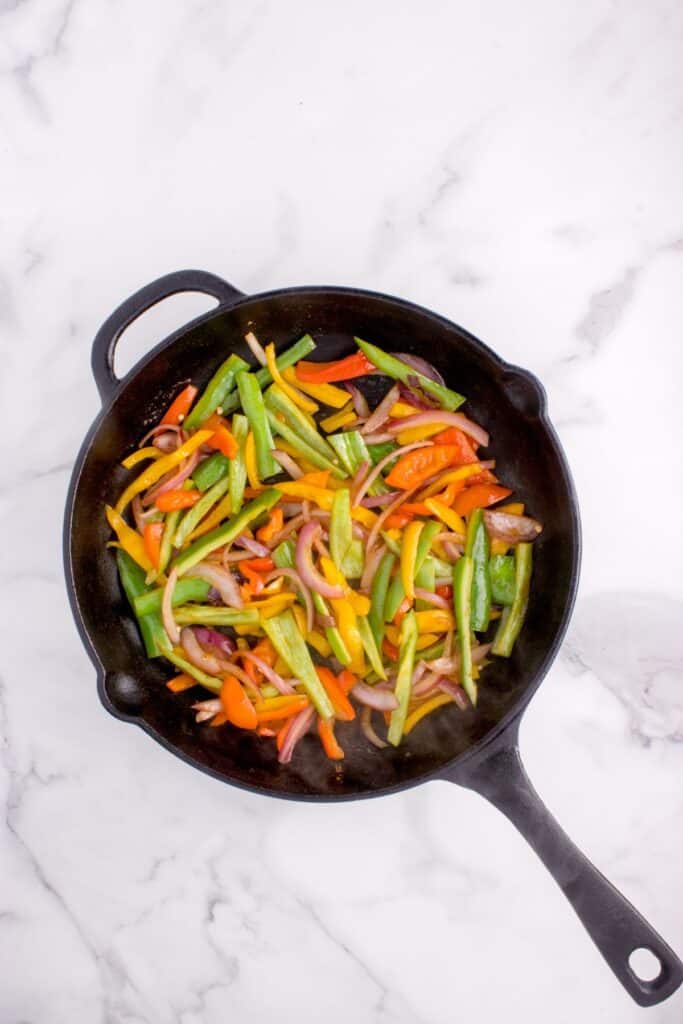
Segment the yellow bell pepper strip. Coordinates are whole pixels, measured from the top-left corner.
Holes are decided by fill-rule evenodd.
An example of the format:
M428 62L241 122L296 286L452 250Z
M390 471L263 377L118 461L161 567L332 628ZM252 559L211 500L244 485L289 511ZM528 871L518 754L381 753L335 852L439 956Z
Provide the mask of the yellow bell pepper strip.
M289 398L292 402L296 405L304 412L309 414L313 414L318 411L318 405L299 392L296 387L291 385L283 376L277 367L274 344L271 343L265 346L266 364L273 380Z
M278 482L278 488L284 496L301 500L307 500L312 502L322 509L330 511L332 507L335 492L331 490L319 487L301 480L289 481Z
M415 614L411 609L404 617L401 628L401 638L398 661L398 670L394 692L399 705L391 714L387 738L390 744L398 746L401 740L408 711L414 667L417 632L416 618Z
M262 619L278 614L294 604L296 597L295 593L285 592L271 596L253 600L246 602L244 607L249 610L257 610Z
M473 564L471 556L463 555L455 564L453 571L453 597L460 652L460 682L475 707L477 702L477 686L473 676L472 668L471 641L471 598L473 575Z
M213 550L231 542L248 526L263 513L267 511L281 499L281 492L273 487L262 493L242 509L240 513L231 517L227 523L200 538L178 555L173 564L178 570L178 576L183 575L187 570L201 561Z
M368 597L353 590L349 585L346 579L329 558L322 557L320 561L321 566L326 579L332 584L340 586L344 589L344 598L358 615L365 616L369 614L370 608L370 601Z
M528 603L532 566L532 543L518 543L515 548L515 590L512 605L505 608L501 617L491 650L493 654L500 656L507 657L511 655L513 647L523 623Z
M422 634L418 633L416 645L416 650L421 652L426 651L436 643L439 639L438 633L426 633ZM394 647L398 647L400 643L400 628L392 624L387 624L385 628L385 636ZM440 644L443 646L443 639Z
M417 547L424 524L420 519L407 524L404 530L401 551L400 568L404 593L410 602L414 602L414 580L416 569Z
M127 487L119 498L115 507L116 512L121 514L135 495L148 489L170 470L176 467L208 440L212 432L199 430L175 451L158 459L150 466Z
M404 735L408 735L419 722L433 711L442 706L448 703L453 703L453 698L448 694L443 693L435 696L421 704L410 713L406 719L404 730Z
M323 658L328 658L332 653L331 646L325 636L317 630L312 630L307 633L306 639L308 644Z
M288 610L262 621L262 627L269 638L276 652L288 665L292 675L300 680L317 711L323 719L333 718L334 711L330 700L318 676L308 650L291 611Z
M513 556L505 555L492 555L489 562L489 574L491 583L492 599L495 604L508 606L513 603L515 591L515 561Z
M454 619L452 613L444 609L433 609L426 611L420 611L415 613L417 627L419 634L436 632L437 633L452 629L454 625Z
M276 365L281 372L295 363L315 349L316 345L310 335L304 335L300 340L276 357ZM235 390L222 403L223 413L228 414L239 408L240 402L239 394ZM272 378L268 366L264 366L253 373L261 389L265 389L271 382Z
M235 388L235 377L238 372L249 370L249 364L235 354L231 354L220 366L209 382L203 394L185 420L184 425L187 429L193 429L201 425L206 419L223 406L228 394Z
M304 442L308 450L315 452L333 466L337 466L337 460L335 452L304 413L293 403L277 384L272 384L265 394L264 399L266 407L275 417L276 422L282 422L290 429L300 442ZM316 464L312 458L307 454L308 460ZM290 440L288 434L284 433L285 439ZM323 469L332 468L328 465L323 465Z
M246 474L249 484L252 489L257 490L261 488L262 484L259 476L257 463L255 442L253 432L250 430L246 438L244 448L244 455Z
M381 649L385 629L384 610L390 578L397 558L391 551L387 551L380 561L371 586L371 606L368 620L377 647Z
M245 627L250 634L260 626L260 612L255 608L234 609L225 607L210 605L186 604L177 608L174 612L174 617L179 625L201 625L214 626Z
M406 445L429 438L440 432L442 428L442 424L425 424L425 425L409 428L399 432L396 436L398 442L401 446ZM411 410L414 414L416 410Z
M192 577L188 577L177 581L172 596L172 606L176 607L191 602L201 602L207 598L211 585L203 579ZM161 612L164 587L158 587L151 590L147 589L135 598L134 605L136 614L141 616Z
M390 418L406 418L415 415L417 410L414 406L402 401L397 401L392 407L389 413ZM436 432L442 427L438 426Z
M452 484L462 484L470 476L478 475L481 471L480 464L478 463L460 466L456 469L447 470L440 474L438 478L425 488L418 496L418 500L423 501L438 494L443 488Z
M444 523L452 531L462 536L464 541L466 534L466 525L463 519L449 507L443 504L435 498L427 498L424 503L429 508L430 512Z
M394 356L356 337L355 341L360 349L375 367L381 372L404 383L408 383L408 378L417 378L421 390L435 397L443 409L454 412L465 401L465 397L415 371L415 369Z
M473 568L473 576L471 600L471 629L476 632L485 632L489 626L491 607L491 582L489 572L490 543L488 534L481 509L474 509L468 521L465 554L472 558Z
M132 468L139 463L148 459L157 459L162 457L162 452L157 448L153 446L148 446L137 450L132 453L122 461L121 465L126 469Z
M146 572L153 570L153 566L146 551L142 536L128 525L117 510L108 505L105 508L107 520L111 528L116 534L119 542L124 551Z
M357 626L366 655L373 670L381 680L385 680L387 676L384 668L380 651L374 637L368 618L363 616L357 616Z
M525 511L525 505L521 502L512 502L498 506L497 511L513 515L523 516Z
M128 600L134 612L143 641L147 656L152 658L161 656L162 652L160 644L166 635L160 616L160 604L158 611L140 613L134 604L137 600L146 596L148 592L144 571L125 550L119 549L116 554L117 566L122 586Z
M236 377L237 387L243 410L249 422L251 432L253 436L256 454L256 461L259 478L264 479L280 472L280 467L271 454L275 446L268 418L265 411L264 397L255 376L248 373L238 373Z
M317 401L329 407L340 409L348 403L349 395L347 391L330 384L324 383L317 384L302 381L297 377L294 368L288 367L281 373L286 382Z
M356 414L350 400L346 407L339 411L321 420L320 425L327 433L331 433L348 425L356 419Z

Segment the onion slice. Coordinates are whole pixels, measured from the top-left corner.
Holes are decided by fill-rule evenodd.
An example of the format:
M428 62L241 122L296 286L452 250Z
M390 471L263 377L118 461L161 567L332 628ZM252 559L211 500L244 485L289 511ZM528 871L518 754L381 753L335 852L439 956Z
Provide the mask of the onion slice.
M256 557L266 557L270 556L270 549L263 544L243 534L236 538L235 544L243 548Z
M278 449L272 449L271 454L279 464L284 471L289 474L292 479L296 480L303 476L303 472L292 457L287 453Z
M180 642L189 661L198 668L212 676L220 676L227 662L217 656L209 653L203 649L192 627L184 627L180 633Z
M286 567L281 568L277 568L268 573L265 578L266 584L279 577L284 577L291 580L300 592L306 608L307 622L307 629L309 633L314 627L314 610L312 598L309 590L296 570Z
M361 430L362 435L373 434L378 428L382 426L389 417L390 410L399 398L399 388L395 384L387 393L366 421Z
M161 610L163 625L172 644L177 645L180 641L181 634L173 615L172 606L172 596L178 577L178 570L175 568L170 571L163 593Z
M369 706L364 706L361 711L360 718L360 724L361 730L370 743L379 749L387 748L388 744L378 736L373 727L371 722L372 710Z
M274 670L270 665L258 656L247 650L241 650L238 656L253 663L256 667L272 685L276 687L281 694L288 695L295 693L294 687Z
M218 590L225 605L232 607L238 610L242 608L244 603L240 594L238 585L229 569L203 561L199 563L186 572L186 577L197 577L205 580Z
M480 445L486 447L489 443L489 434L481 427L460 413L435 410L431 412L423 412L411 417L402 418L391 423L387 428L389 433L393 435L412 428L434 424L444 424L444 428L451 426L455 426L467 435L471 437Z
M423 358L412 353L398 352L389 353L403 363L409 366L424 377L435 382L445 386L444 378L434 366Z
M142 499L143 506L149 506L155 501L157 497L165 493L170 490L176 489L189 477L196 467L199 460L199 451L194 451L185 461L178 470L169 475L149 490Z
M451 602L437 594L420 588L415 588L414 591L415 597L433 605L436 607L448 610L451 606Z
M262 367L267 367L267 362L265 352L263 348L253 332L249 331L245 336L245 340L255 358Z
M322 529L319 522L312 520L303 525L299 533L296 549L296 566L300 577L304 584L322 596L334 599L344 597L344 588L331 584L321 576L313 564L312 553L312 546L315 540L319 539Z
M342 386L347 390L351 396L353 404L357 417L364 419L370 415L369 407L364 394L353 384L346 380Z
M237 648L233 639L215 629L203 626L196 626L194 629L195 636L202 645L213 647L229 658Z
M285 764L290 763L295 746L308 730L314 717L315 712L313 707L309 707L304 709L292 718L281 750L278 756L279 763Z
M358 701L368 707L381 711L394 711L398 706L398 701L394 693L389 690L383 690L358 681L352 688L351 692Z

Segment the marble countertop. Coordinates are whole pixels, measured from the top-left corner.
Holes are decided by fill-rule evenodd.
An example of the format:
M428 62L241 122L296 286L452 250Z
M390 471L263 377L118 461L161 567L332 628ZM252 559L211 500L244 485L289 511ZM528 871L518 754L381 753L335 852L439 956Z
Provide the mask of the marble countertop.
M305 283L358 285L405 296L461 322L502 354L539 374L577 483L586 537L580 595L566 644L522 723L522 755L542 797L580 846L678 950L683 953L683 629L680 525L683 346L683 144L683 7L675 0L547 4L540 1L321 3L0 0L0 329L4 480L0 488L2 660L0 666L0 787L5 813L0 835L0 1021L4 1024L264 1024L285 1019L307 1024L445 1024L452 1021L635 1024L644 1014L621 990L550 878L506 820L476 795L437 782L381 801L317 807L260 799L193 772L147 738L104 713L66 601L61 562L61 516L74 455L99 405L88 362L92 336L113 307L142 283L191 265L217 272L248 292ZM184 296L169 301L130 329L117 358L121 373L171 329L207 307L205 299ZM683 1019L683 992L647 1014L652 1024L673 1024Z

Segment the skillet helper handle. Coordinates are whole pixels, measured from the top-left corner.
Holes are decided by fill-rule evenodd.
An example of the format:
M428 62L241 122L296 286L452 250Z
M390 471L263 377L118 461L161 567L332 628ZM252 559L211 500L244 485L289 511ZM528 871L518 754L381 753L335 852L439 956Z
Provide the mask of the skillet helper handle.
M100 328L94 340L91 358L92 369L98 391L104 405L110 400L120 382L114 371L114 355L117 343L127 327L141 315L159 302L175 294L183 292L197 292L206 294L217 299L220 307L228 307L243 297L243 293L221 278L208 272L197 270L182 270L165 275L145 286L124 301L108 318Z
M494 743L490 753L461 766L445 778L478 792L504 813L538 855L560 887L611 969L632 998L641 1006L655 1005L669 997L683 981L683 963L669 946L620 892L596 869L567 836L545 806L531 784L521 761L515 739ZM639 978L628 962L634 949L648 949L659 960L660 972L652 981Z

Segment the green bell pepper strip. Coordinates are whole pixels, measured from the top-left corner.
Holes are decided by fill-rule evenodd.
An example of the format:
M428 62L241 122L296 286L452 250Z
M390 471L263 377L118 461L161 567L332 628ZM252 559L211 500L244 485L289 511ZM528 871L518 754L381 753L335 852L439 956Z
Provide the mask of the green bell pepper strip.
M435 573L437 578L447 579L451 577L452 569L453 568L452 564L444 561L434 554L432 552L431 557L435 566Z
M292 346L276 357L276 364L280 372L288 368L307 355L315 349L316 345L313 339L307 333ZM256 371L254 375L261 389L266 388L272 381L272 377L267 367L262 367ZM239 409L240 401L238 393L233 393L223 404L224 415ZM250 369L246 364L242 369Z
M159 657L162 653L161 643L166 634L159 613L139 614L135 607L135 599L146 594L148 589L145 583L145 572L123 549L117 549L116 556L118 570L121 584L137 620L138 625L144 644L146 653L149 658Z
M445 645L445 640L440 640L431 645L430 647L420 651L420 659L426 661L434 660L442 656Z
M250 365L237 354L232 354L221 365L209 382L203 394L192 410L183 424L186 429L192 429L199 426L220 407L223 407L227 396L235 388L235 377L238 372L248 370Z
M381 443L367 445L368 452L373 465L376 465L384 457L394 451L397 446L396 443L390 441Z
M229 472L229 487L231 507L231 514L236 514L242 509L247 476L244 449L249 430L249 420L241 414L234 414L232 421L232 433L235 440L239 445L239 453L230 461Z
M492 600L495 604L507 606L513 603L515 591L515 560L513 555L495 555L490 558L489 565L489 573L491 584Z
M257 626L260 619L258 609L236 609L220 607L209 605L193 605L187 604L178 608L174 615L176 622L180 625L196 624L218 626Z
M232 516L228 521L209 533L199 538L175 559L173 565L178 571L178 575L182 576L186 571L201 561L212 551L216 548L231 542L248 526L264 512L270 509L282 496L281 491L271 488L266 490L242 509L237 515Z
M357 579L363 574L364 560L364 551L362 541L353 539L352 528L350 493L346 487L335 491L331 512L329 538L331 555L335 564L347 579Z
M163 656L179 669L183 672L189 675L208 690L215 693L220 693L222 684L222 680L216 678L211 676L199 669L183 657L173 651L166 636L165 644L162 651Z
M318 451L314 449L293 429L285 422L278 419L276 414L267 408L267 414L272 430L280 435L294 447L300 456L318 468L331 471L338 478L343 478L347 476L345 471L326 456L322 456Z
M439 533L443 531L443 525L435 520L428 520L425 524L421 532L418 542L416 554L415 568L416 574L420 571L430 551L435 538Z
M371 666L374 672L380 680L386 680L387 676L383 664L381 655L377 644L368 618L361 616L357 616L357 626L361 639L362 644Z
M482 509L478 508L473 510L469 517L467 529L465 554L472 558L473 574L471 604L471 629L477 632L485 632L489 627L491 606L491 585L489 573L490 541L483 517Z
M262 620L261 626L278 654L288 666L293 676L301 682L316 709L323 719L327 720L333 718L334 710L327 694L318 676L310 654L293 615L289 609L281 613Z
M379 371L404 383L408 383L408 378L417 378L422 390L435 397L446 411L453 411L460 407L466 400L464 396L426 377L418 372L412 367L386 352L356 337L354 339L361 350Z
M193 478L195 485L203 493L228 474L230 462L221 452L215 452L197 466L193 473Z
M337 627L331 626L325 628L325 634L334 655L341 664L346 667L351 663L351 657ZM292 540L284 540L272 552L273 561L278 568L295 568L295 546ZM322 596L313 590L311 594L313 601L314 607L318 614L328 619L332 616L330 609Z
M384 612L384 622L388 623L392 622L405 596L405 592L400 572L400 570L390 582L386 597Z
M515 591L512 605L504 609L491 650L492 654L507 657L511 655L514 644L523 624L528 602L532 569L532 543L517 543L515 550Z
M406 615L401 625L401 634L399 650L398 670L394 692L398 702L398 707L392 712L388 729L387 738L390 744L398 746L402 737L409 704L417 638L417 624L414 611L410 610Z
M343 574L347 579L354 580L360 579L363 573L365 564L365 551L363 543L360 539L353 539L344 557L342 564L342 570Z
M435 583L436 575L434 561L432 557L428 555L419 570L415 575L415 586L431 593L435 592ZM415 604L416 610L428 610L434 607L430 602L417 598Z
M392 551L387 551L380 561L371 586L371 605L368 619L377 647L381 649L384 636L385 626L384 612L391 574L396 563L396 556Z
M281 472L281 467L273 457L271 453L275 446L264 403L264 398L257 380L254 374L240 373L237 376L237 386L243 410L248 420L254 439L257 466L259 475L262 480Z
M216 483L205 492L196 504L188 509L183 516L176 530L173 543L175 548L181 548L188 537L214 505L220 500L227 491L229 486L229 476L222 476Z
M334 450L325 439L309 421L307 417L290 399L277 384L273 384L267 390L264 397L266 407L272 412L281 415L288 426L292 429L313 449L337 466L339 460Z
M346 471L353 477L364 461L371 467L372 461L364 439L359 431L354 430L327 436L327 440L334 449ZM373 495L388 493L389 489L382 478L378 478L370 488L369 493Z
M470 556L464 555L453 566L453 601L460 648L460 682L474 706L477 701L477 685L473 678L472 671L471 640L471 603L473 572L473 561Z
M172 606L176 607L191 601L198 602L205 601L212 586L206 581L199 578L188 577L177 581L172 597ZM136 597L134 603L136 614L143 615L161 612L164 587L159 587L143 593Z

